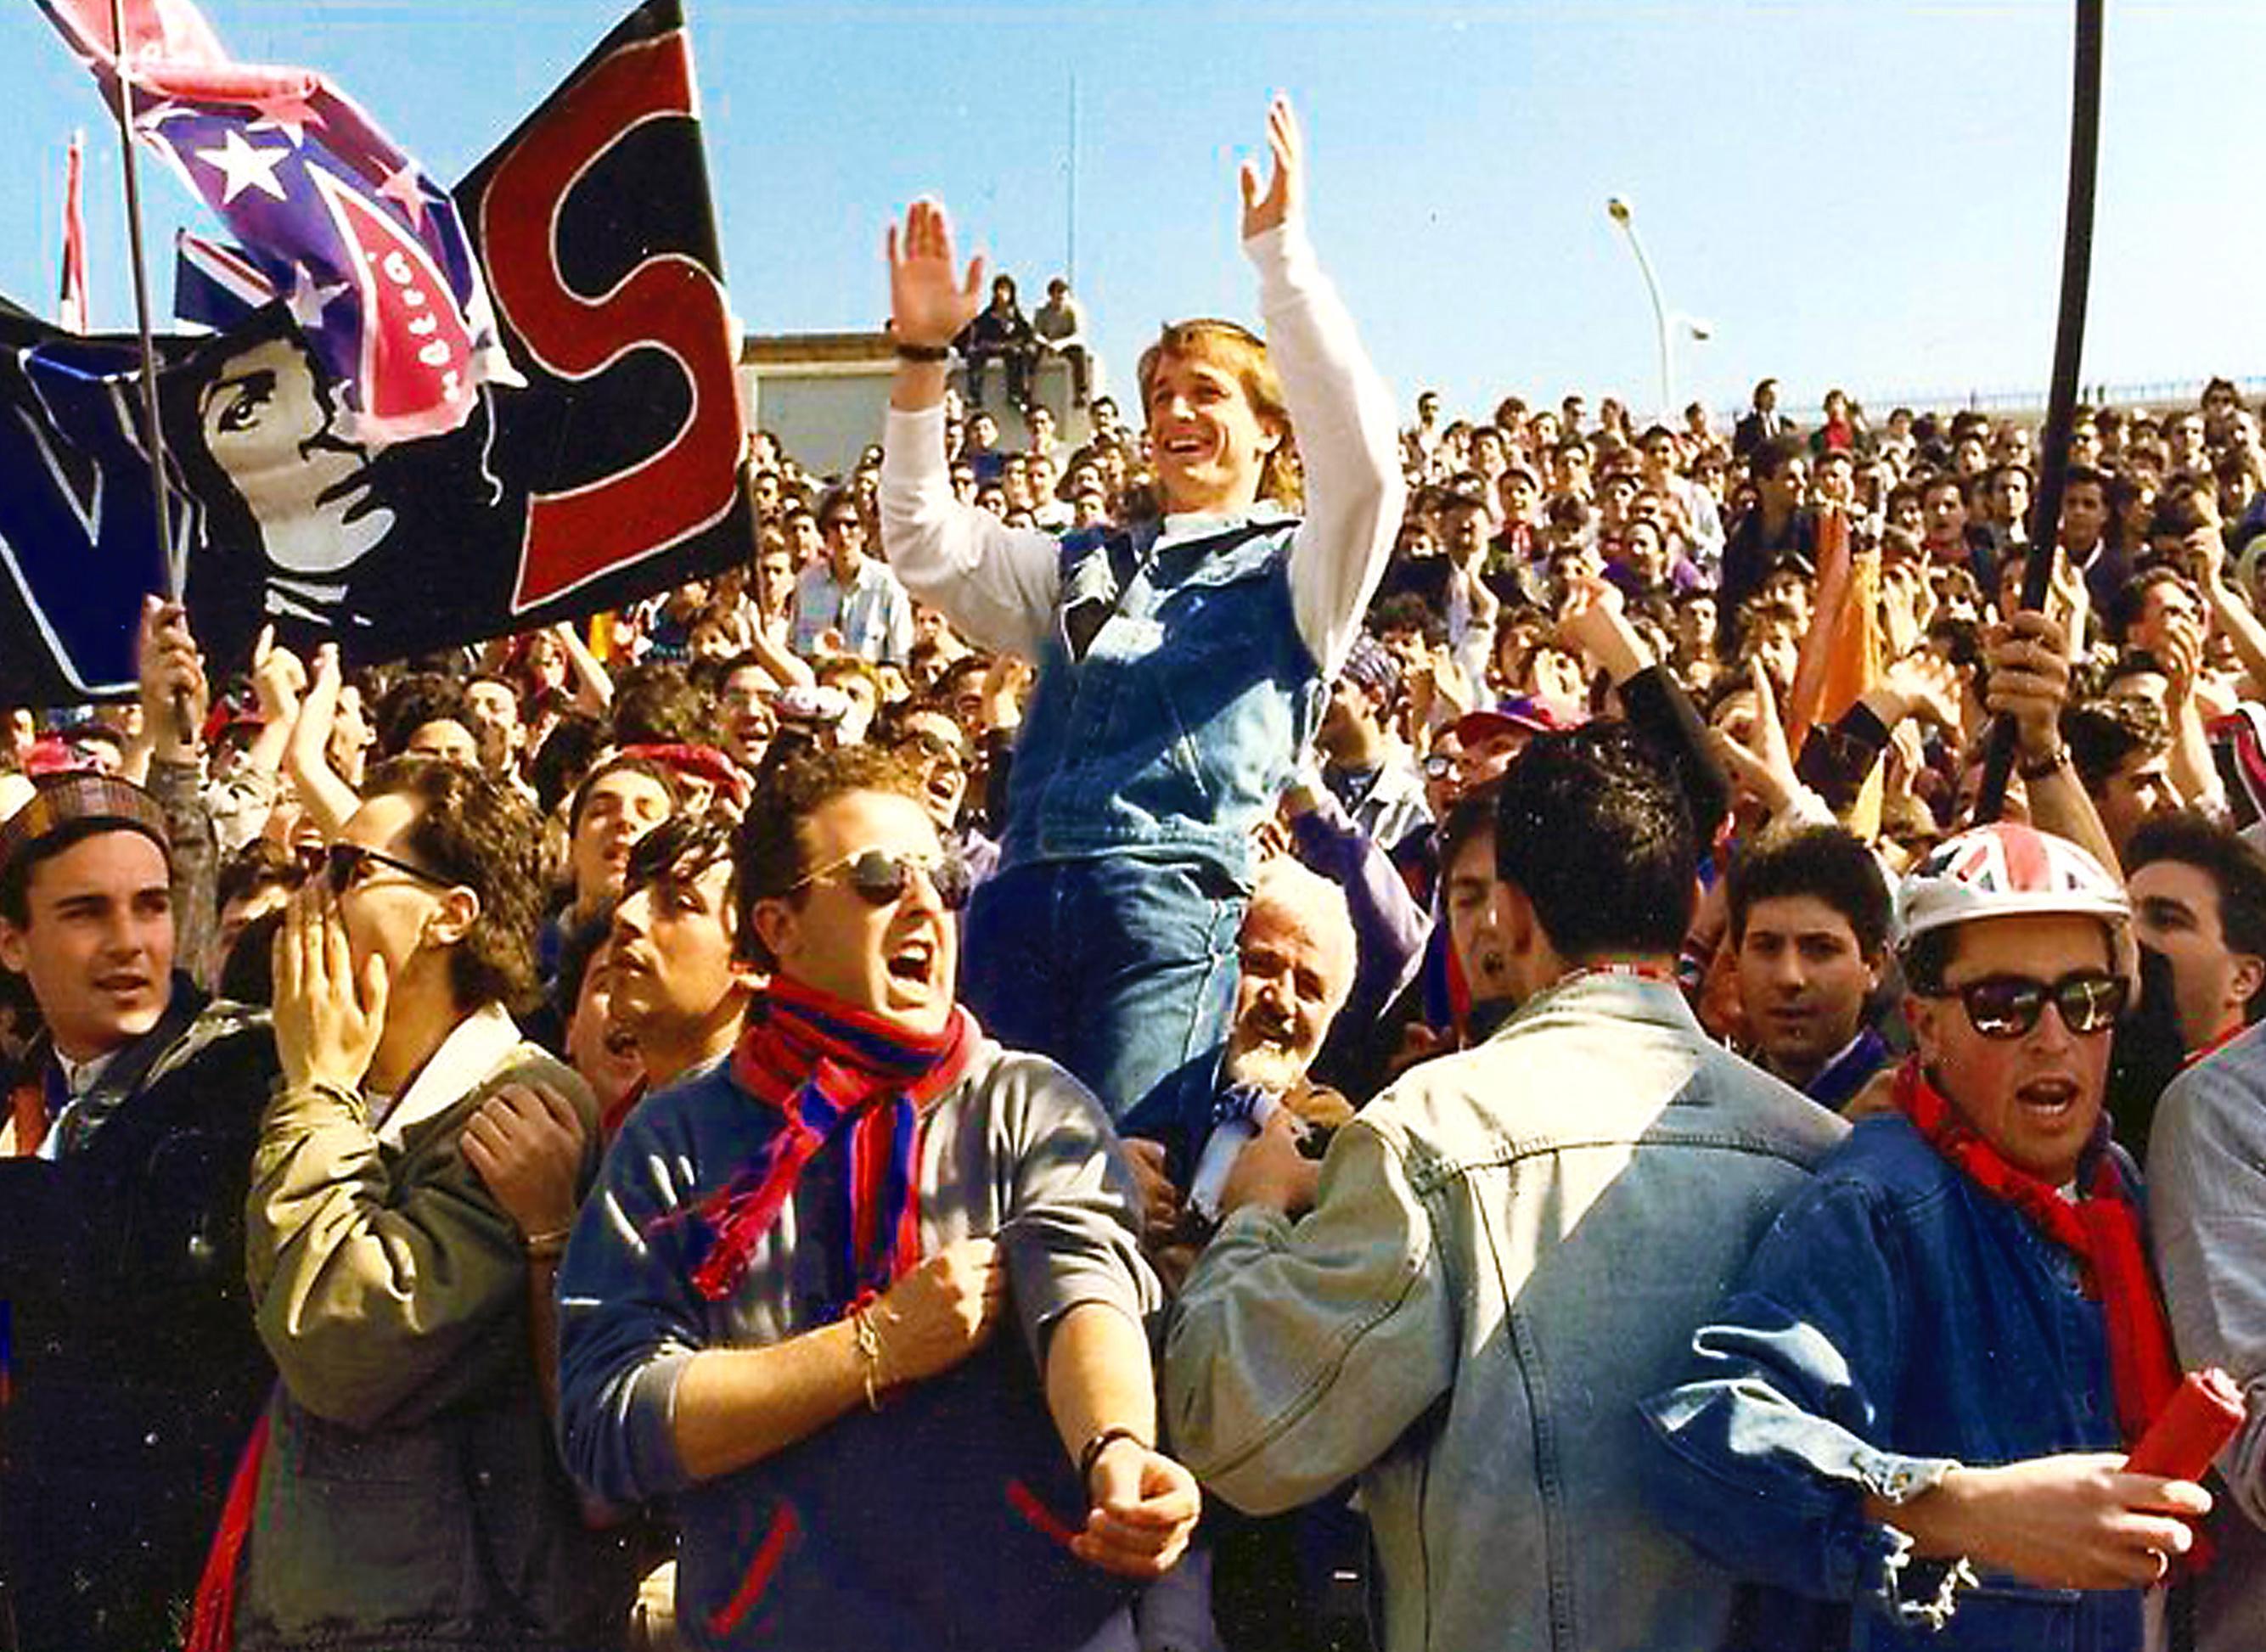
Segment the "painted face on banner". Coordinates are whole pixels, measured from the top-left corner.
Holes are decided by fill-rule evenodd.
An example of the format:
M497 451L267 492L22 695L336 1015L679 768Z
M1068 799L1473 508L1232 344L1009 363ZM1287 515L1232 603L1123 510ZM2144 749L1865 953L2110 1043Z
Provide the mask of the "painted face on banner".
M290 339L268 339L223 360L197 400L198 428L208 453L253 519L266 558L280 574L317 576L337 574L351 567L379 545L394 523L391 511L362 509L368 493L366 451L336 435L334 411L307 355Z

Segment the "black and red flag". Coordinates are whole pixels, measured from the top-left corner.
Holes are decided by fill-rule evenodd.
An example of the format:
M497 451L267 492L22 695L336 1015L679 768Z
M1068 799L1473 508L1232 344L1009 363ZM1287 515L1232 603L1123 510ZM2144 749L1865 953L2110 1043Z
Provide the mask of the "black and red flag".
M647 0L454 193L518 387L490 378L458 428L377 444L355 417L340 376L307 341L305 295L283 295L208 338L161 339L161 401L192 627L223 667L241 664L262 624L296 645L335 638L351 661L373 663L616 607L747 557L753 534L738 474L741 434L728 315L680 0ZM0 705L70 702L130 687L132 640L141 594L163 588L129 338L72 339L14 309L0 309Z

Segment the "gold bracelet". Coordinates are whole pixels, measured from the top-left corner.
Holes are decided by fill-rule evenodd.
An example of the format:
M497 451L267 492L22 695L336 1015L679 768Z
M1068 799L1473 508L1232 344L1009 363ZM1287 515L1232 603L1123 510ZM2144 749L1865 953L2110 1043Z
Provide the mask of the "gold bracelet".
M571 1232L571 1227L563 1227L553 1231L525 1236L523 1241L523 1251L530 1261L555 1261L562 1256Z
M872 1322L868 1307L861 1306L852 1311L852 1319L857 1349L860 1361L864 1395L870 1412L878 1412L881 1349L878 1333Z

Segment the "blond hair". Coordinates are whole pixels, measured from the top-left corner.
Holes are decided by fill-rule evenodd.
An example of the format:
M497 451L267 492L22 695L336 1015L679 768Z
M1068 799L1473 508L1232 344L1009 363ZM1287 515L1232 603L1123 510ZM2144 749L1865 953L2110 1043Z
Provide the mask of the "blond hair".
M1157 340L1141 356L1136 375L1145 415L1159 367L1168 358L1205 362L1234 376L1255 414L1281 431L1283 440L1262 460L1257 496L1292 511L1300 508L1302 491L1287 404L1264 340L1234 322L1214 318L1198 318L1165 325Z

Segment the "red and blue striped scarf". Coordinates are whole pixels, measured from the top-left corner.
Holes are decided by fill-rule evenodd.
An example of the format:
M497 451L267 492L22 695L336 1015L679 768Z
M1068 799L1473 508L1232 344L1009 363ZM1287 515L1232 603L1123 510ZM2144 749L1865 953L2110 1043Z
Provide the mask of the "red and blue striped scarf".
M959 1007L937 1035L914 1035L873 1012L789 979L776 978L750 1010L750 1022L731 1056L731 1074L758 1102L778 1112L781 1128L759 1156L685 1214L713 1235L691 1279L705 1299L720 1300L735 1290L810 1163L837 1137L846 1138L848 1159L842 1176L844 1265L835 1276L846 1282L839 1312L886 1289L920 1260L918 1175L922 1109L961 1077L979 1032L970 1013Z

